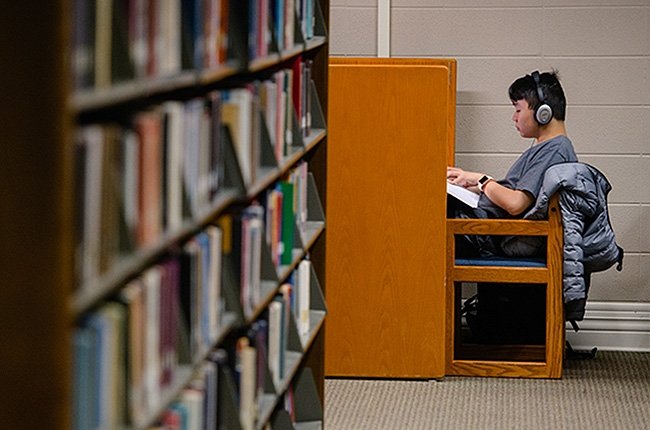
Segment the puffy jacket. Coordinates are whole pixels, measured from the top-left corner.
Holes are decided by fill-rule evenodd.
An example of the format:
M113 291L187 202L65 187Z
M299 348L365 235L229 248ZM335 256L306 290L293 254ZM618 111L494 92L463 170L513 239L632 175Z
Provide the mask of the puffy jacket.
M585 163L573 162L554 165L547 169L541 190L534 206L524 215L526 219L546 219L550 197L558 191L559 201L564 234L563 265L563 281L564 301L567 306L567 320L582 320L584 313L584 305L587 297L591 273L605 270L618 263L617 270L622 270L623 250L617 245L615 235L609 219L607 197L612 188L606 177L596 168Z

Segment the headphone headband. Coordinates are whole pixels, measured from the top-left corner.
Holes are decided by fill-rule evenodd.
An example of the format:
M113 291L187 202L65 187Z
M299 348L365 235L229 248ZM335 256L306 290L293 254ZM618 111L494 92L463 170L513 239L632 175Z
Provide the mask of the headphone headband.
M539 102L540 104L544 104L544 95L542 90L540 86L540 75L539 71L535 71L531 73L534 80L536 89L538 96Z
M545 125L549 123L553 117L553 113L551 107L546 103L544 99L544 95L540 85L540 75L539 71L535 71L530 75L532 75L535 85L538 96L539 101L539 105L535 111L535 118L540 125Z

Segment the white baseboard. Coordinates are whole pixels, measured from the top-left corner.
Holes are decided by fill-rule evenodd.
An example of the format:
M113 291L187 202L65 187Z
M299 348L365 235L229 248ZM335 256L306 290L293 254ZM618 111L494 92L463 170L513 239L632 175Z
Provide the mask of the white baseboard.
M584 320L578 323L580 330L576 333L567 323L566 338L575 350L588 350L595 346L600 350L623 351L641 351L650 352L650 303L632 302L597 302L588 301Z

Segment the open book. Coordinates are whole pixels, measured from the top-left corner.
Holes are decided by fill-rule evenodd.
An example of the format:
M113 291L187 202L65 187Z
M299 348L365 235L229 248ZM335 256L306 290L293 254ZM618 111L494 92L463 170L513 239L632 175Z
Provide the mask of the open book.
M473 208L477 208L480 195L463 187L447 182L447 194L449 194Z

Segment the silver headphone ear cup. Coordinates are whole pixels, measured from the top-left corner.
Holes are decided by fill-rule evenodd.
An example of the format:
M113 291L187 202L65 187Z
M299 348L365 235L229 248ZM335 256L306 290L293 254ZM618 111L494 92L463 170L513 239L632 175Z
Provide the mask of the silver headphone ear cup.
M542 125L546 125L547 124L551 121L553 114L552 115L552 110L549 105L545 104L543 104L536 110L535 117L538 123Z

